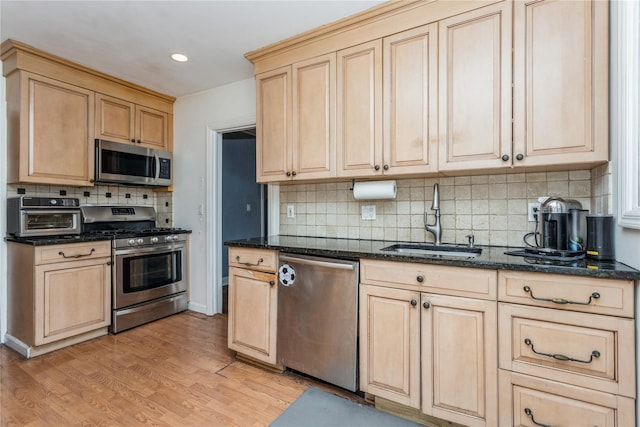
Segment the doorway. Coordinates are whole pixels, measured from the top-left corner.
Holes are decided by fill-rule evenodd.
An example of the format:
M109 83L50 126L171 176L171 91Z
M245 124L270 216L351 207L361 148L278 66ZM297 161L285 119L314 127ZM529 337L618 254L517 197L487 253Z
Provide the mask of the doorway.
M256 183L256 149L255 128L231 132L222 134L222 204L221 208L222 228L222 266L222 313L227 314L228 254L228 248L224 245L224 241L266 236L267 226L267 191L265 185Z

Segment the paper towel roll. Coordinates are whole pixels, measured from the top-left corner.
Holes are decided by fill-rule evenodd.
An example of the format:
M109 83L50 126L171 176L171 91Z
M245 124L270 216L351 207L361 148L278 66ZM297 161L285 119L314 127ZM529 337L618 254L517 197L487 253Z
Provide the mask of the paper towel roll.
M396 180L391 180L389 181L356 182L353 187L353 195L356 200L366 200L389 199L396 199Z

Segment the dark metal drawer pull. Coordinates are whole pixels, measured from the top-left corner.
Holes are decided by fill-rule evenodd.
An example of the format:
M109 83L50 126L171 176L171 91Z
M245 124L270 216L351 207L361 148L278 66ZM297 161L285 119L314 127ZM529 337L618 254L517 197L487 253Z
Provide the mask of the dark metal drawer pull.
M592 299L599 299L601 295L597 292L593 292L590 296L587 302L578 302L565 299L561 298L543 298L535 297L532 292L531 288L527 284L523 288L524 291L530 294L530 297L535 300L548 302L552 302L558 304L567 304L588 305L592 303Z
M83 254L71 255L67 256L63 251L61 251L57 254L60 255L64 258L66 259L73 258L79 258L84 257L91 256L95 250L93 247L88 254Z
M592 350L589 360L583 360L572 358L568 356L561 354L551 354L539 352L535 350L532 342L529 338L525 338L524 343L528 346L530 346L532 351L536 354L539 355L553 358L557 360L563 361L567 361L583 363L587 364L592 362L594 357L599 359L600 355L600 352L596 350Z
M263 258L259 258L256 264L252 264L251 262L241 262L240 260L240 256L236 256L236 261L240 264L247 266L258 266L264 261Z
M525 414L530 417L532 422L537 425L543 427L553 427L551 426L546 424L540 423L535 420L532 412L531 409L527 408L525 408L524 411Z

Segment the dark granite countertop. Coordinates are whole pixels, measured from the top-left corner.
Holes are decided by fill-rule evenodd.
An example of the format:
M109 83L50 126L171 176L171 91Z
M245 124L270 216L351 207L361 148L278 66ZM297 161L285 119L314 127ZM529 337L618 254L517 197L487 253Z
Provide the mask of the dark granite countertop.
M474 258L467 258L431 255L407 255L382 250L382 248L398 243L410 243L387 241L347 239L291 236L282 235L260 238L254 238L224 242L228 246L271 249L292 253L330 257L358 259L362 258L476 268L540 272L615 279L640 280L640 271L618 262L607 262L584 259L567 263L551 263L545 260L537 260L520 256L505 255L505 252L521 249L514 247L486 246L475 245L482 250L482 254Z
M62 236L53 236L31 237L14 237L12 236L4 238L6 242L12 242L37 246L54 245L61 244L78 243L96 241L112 240L112 236L98 235L66 235Z

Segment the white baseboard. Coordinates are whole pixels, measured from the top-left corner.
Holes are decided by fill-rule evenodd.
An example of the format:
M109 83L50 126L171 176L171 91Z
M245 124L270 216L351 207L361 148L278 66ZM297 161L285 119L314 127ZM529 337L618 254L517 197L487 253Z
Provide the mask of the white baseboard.
M197 312L204 314L208 314L206 305L204 304L197 303L190 301L188 304L188 309Z

